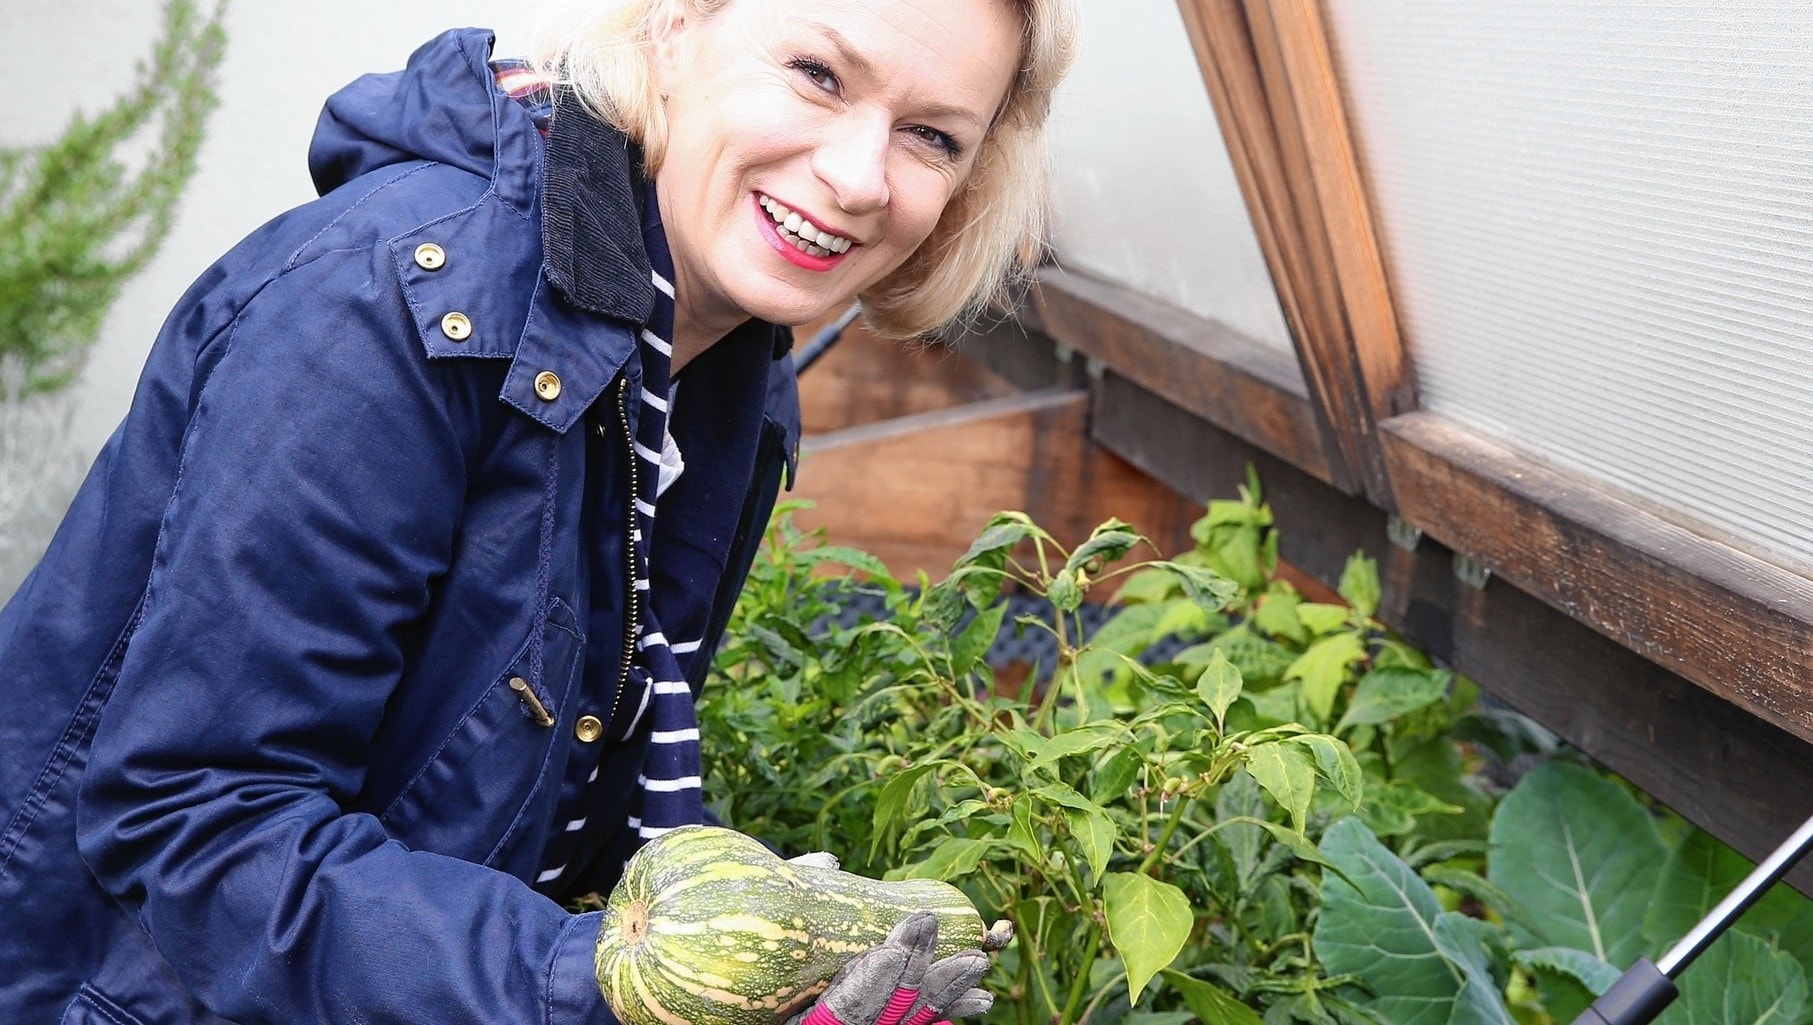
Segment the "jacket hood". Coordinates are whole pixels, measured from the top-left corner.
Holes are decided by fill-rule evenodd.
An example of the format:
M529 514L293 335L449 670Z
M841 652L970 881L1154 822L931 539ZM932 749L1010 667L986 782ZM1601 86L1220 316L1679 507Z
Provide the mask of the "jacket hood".
M490 179L498 162L499 120L505 113L488 66L494 36L488 30L467 28L443 33L416 50L403 71L363 76L330 96L321 114L309 149L309 170L318 193L322 194L381 167L414 160L437 161Z

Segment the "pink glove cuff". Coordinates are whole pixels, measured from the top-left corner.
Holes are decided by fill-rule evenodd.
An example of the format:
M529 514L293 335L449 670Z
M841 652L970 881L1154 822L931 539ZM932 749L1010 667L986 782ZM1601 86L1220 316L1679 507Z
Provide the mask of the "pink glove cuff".
M878 1018L875 1025L899 1025L919 995L919 989L897 988L887 1006Z
M810 1008L800 1025L844 1025L826 1005L821 1002Z
M905 1021L903 1025L949 1025L949 1021L935 1022L938 1017L938 1013L930 1008L926 1008L919 1011Z

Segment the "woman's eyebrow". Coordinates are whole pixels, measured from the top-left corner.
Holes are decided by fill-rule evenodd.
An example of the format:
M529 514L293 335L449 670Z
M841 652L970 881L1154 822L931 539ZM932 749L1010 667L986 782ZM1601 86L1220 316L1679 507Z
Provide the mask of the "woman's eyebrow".
M839 61L858 75L875 81L879 76L874 64L834 27L822 22L809 22L808 26L822 34L836 53ZM925 116L934 118L949 117L967 122L978 129L985 127L987 121L974 111L961 106L944 103L929 103L921 109Z

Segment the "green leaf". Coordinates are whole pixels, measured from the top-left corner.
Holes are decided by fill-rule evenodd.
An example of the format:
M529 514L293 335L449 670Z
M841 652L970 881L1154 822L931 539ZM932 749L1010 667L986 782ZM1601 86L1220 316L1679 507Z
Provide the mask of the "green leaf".
M1317 641L1285 671L1284 680L1303 680L1302 697L1317 721L1325 722L1329 719L1338 690L1348 677L1351 667L1362 660L1366 653L1362 638L1357 632L1344 632L1325 637Z
M997 638L1008 606L1004 603L980 611L972 620L953 643L951 651L952 667L955 675L959 680L963 679L980 660L985 657Z
M963 556L957 560L950 578L946 582L956 581L966 599L978 610L988 607L997 600L1005 579L1002 571L1014 547L1029 538L1037 537L1048 539L1049 535L1039 528L1022 512L1003 512L996 514Z
M1096 528L1088 539L1073 552L1066 563L1066 569L1085 569L1092 572L1121 558L1144 538L1132 530L1129 524L1117 519L1112 519Z
M1029 864L1043 864L1047 849L1040 842L1029 801L1016 799L1012 806L1007 837L1009 844L1027 856Z
M1163 974L1166 981L1174 987L1185 1004L1203 1025L1262 1025L1262 1020L1256 1011L1219 987L1172 969L1164 969Z
M1620 970L1583 951L1564 947L1545 947L1515 953L1515 960L1535 976L1545 1011L1557 1022L1572 1022L1620 977Z
M1031 793L1061 807L1082 812L1102 812L1102 808L1084 797L1074 789L1064 783L1055 783L1035 788Z
M878 796L872 817L873 835L871 849L871 858L878 851L883 838L905 808L913 789L921 779L936 768L936 763L924 763L904 770L888 781Z
M1489 879L1506 892L1543 931L1533 939L1514 922L1513 933L1522 933L1519 946L1557 945L1584 950L1623 969L1648 952L1641 929L1665 853L1650 814L1622 788L1579 766L1552 761L1529 774L1501 803L1490 829Z
M1088 724L1056 734L1047 741L1030 764L1034 769L1050 765L1065 757L1090 753L1129 739L1129 730L1119 722L1108 721Z
M1236 860L1243 874L1249 874L1257 861L1256 843L1252 841L1249 829L1236 827L1257 827L1271 834L1274 839L1298 858L1311 863L1328 866L1329 862L1304 834L1281 824L1253 816L1232 816L1223 818L1206 831L1213 834L1227 832L1235 834L1228 846L1230 853Z
M1078 579L1078 571L1069 569L1062 569L1052 578L1047 587L1046 597L1057 611L1064 613L1074 612L1081 606L1085 592Z
M1703 831L1695 828L1669 855L1662 867L1642 928L1651 950L1665 950L1692 928L1755 868L1747 858ZM1738 920L1733 928L1751 934L1795 956L1805 970L1813 965L1813 902L1785 884L1776 884Z
M1657 1019L1657 1025L1797 1025L1802 1021L1807 1007L1808 990L1806 973L1790 954L1770 949L1768 943L1740 931L1721 936L1680 978L1680 998Z
M1394 821L1401 817L1414 827L1414 817L1423 815L1458 814L1464 809L1443 801L1424 790L1415 783L1404 779L1393 779L1381 786L1375 786L1368 791L1366 805L1369 813L1375 812L1388 821Z
M1348 624L1349 609L1342 605L1319 603L1303 603L1297 608L1298 618L1313 636L1320 637L1331 634Z
M1245 767L1252 776L1290 815L1293 823L1299 831L1303 830L1315 787L1315 766L1306 752L1290 743L1274 742L1249 748L1245 756Z
M1477 901L1504 921L1523 918L1522 912L1502 890L1475 872L1450 865L1430 864L1420 870L1423 878L1433 886L1443 886L1458 893L1462 896Z
M859 571L875 578L893 580L892 575L879 557L855 548L836 545L825 545L801 554L802 560L811 565L832 564Z
M1087 812L1066 809L1065 816L1072 832L1082 849L1095 879L1102 879L1113 850L1113 845L1117 831L1112 819L1104 811L1098 810Z
M1116 601L1128 605L1157 602L1171 598L1176 594L1178 587L1172 575L1161 570L1146 568L1125 577L1116 595Z
M1095 801L1104 804L1126 797L1137 779L1143 763L1143 756L1138 748L1126 747L1116 752L1094 771L1090 797Z
M897 878L932 879L948 881L966 876L975 871L983 857L1000 842L962 837L949 837L940 842L926 859L905 869Z
M1186 1011L1131 1011L1121 1020L1120 1025L1184 1025L1194 1019L1193 1015Z
M976 564L999 566L1003 564L1008 551L1021 542L1042 532L1025 513L1003 512L995 515L982 532L954 565L960 567ZM999 560L989 561L998 556Z
M1284 585L1274 585L1274 589L1262 599L1252 617L1253 625L1266 634L1284 637L1299 645L1309 643L1310 636L1298 614L1302 599L1295 591L1283 589Z
M1405 864L1377 841L1358 819L1347 818L1330 827L1323 837L1322 853L1341 872L1324 874L1321 892L1323 906L1311 938L1314 951L1327 973L1357 975L1376 995L1369 1006L1395 1025L1512 1025L1512 1018L1490 977L1484 947L1464 916L1443 912L1432 890Z
M1436 736L1407 748L1400 744L1394 745L1391 768L1397 778L1412 782L1424 792L1445 803L1444 808L1418 813L1416 828L1421 838L1427 841L1462 838L1480 838L1486 835L1495 801L1475 784L1462 761L1460 747L1447 738Z
M1660 949L1672 944L1695 926L1753 867L1743 856L1701 830L1694 829L1668 856L1661 869L1642 925L1648 947Z
M1343 716L1334 731L1339 733L1354 725L1383 723L1438 702L1445 696L1453 674L1445 670L1424 671L1404 669L1375 669L1362 677Z
M1364 777L1357 760L1348 745L1340 740L1324 734L1306 734L1291 741L1311 752L1318 772L1329 782L1350 807L1358 807L1364 798Z
M1137 1002L1144 987L1158 971L1168 966L1182 949L1195 921L1187 896L1178 887L1138 873L1108 873L1103 880L1104 907L1110 938L1127 969L1130 1000Z
M1239 596L1239 585L1211 569L1177 562L1164 562L1157 565L1171 573L1185 592L1186 597L1207 607L1218 609L1225 608Z
M1377 613L1381 591L1376 561L1368 557L1362 552L1356 552L1345 565L1338 587L1340 595L1364 617L1371 617Z
M1227 709L1240 697L1243 685L1240 672L1221 651L1215 651L1209 663L1197 679L1196 690L1198 695L1214 714L1218 729L1223 728Z

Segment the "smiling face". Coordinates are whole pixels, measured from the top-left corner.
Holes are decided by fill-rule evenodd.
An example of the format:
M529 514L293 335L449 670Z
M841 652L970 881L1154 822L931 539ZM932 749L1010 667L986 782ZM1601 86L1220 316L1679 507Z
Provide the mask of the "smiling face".
M749 317L797 325L839 310L902 263L932 231L952 194L966 181L985 134L1009 87L1020 53L1021 21L1008 0L735 0L711 16L688 15L659 39L654 67L669 123L667 147L656 178L663 221L679 278L676 340L713 341Z

